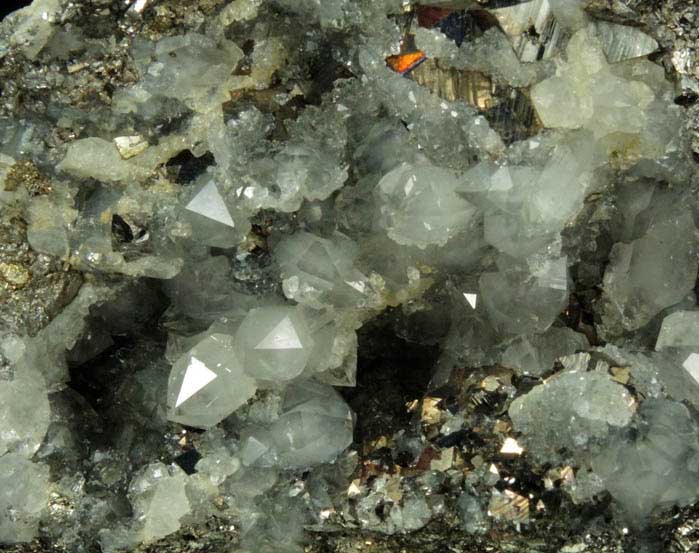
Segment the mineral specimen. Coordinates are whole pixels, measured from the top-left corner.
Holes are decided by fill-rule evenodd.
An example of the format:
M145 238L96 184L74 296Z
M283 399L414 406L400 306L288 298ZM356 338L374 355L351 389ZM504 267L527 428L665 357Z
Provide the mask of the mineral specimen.
M695 551L699 489L698 134L697 7L693 2L636 0L329 0L306 2L287 0L37 0L0 22L0 546L15 552L248 551L284 553L374 550L386 551L665 552Z

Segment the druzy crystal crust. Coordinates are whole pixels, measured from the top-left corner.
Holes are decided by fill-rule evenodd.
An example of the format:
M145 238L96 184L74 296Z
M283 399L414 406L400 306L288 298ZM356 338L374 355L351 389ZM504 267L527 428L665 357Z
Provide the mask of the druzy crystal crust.
M566 0L326 0L311 2L292 0L37 0L0 22L0 546L18 552L231 551L270 553L373 551L613 552L692 553L699 541L699 312L697 305L699 258L699 104L698 7L690 2Z

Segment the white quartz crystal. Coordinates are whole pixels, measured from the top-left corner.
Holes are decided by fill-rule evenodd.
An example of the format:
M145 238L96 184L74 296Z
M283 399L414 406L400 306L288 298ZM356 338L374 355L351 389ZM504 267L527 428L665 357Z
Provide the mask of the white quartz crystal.
M571 129L586 128L592 131L598 139L604 139L610 149L617 151L624 157L663 152L667 146L677 121L676 111L672 107L664 109L665 113L661 115L654 106L655 97L668 91L666 82L644 77L643 72L659 69L647 60L639 59L620 66L610 65L605 56L604 45L594 27L590 26L577 32L571 39L567 48L567 60L559 65L556 75L533 86L531 90L532 101L545 127ZM618 49L609 42L610 53L618 57ZM600 35L608 42L609 35ZM565 103L559 100L566 97ZM636 137L635 142L629 137Z
M595 22L595 29L607 58L610 63L646 56L656 51L659 46L656 40L649 36L639 29L633 27L602 21Z
M493 325L501 332L507 334L526 334L545 331L550 326L566 304L568 298L566 258L555 258L545 260L534 267L504 262L497 272L485 272L480 275L479 283L483 304Z
M189 502L185 493L185 488L187 476L182 470L175 466L167 466L161 463L154 463L146 467L133 480L129 489L129 496L135 511L136 519L144 522L142 533L144 542L150 542L163 537L178 530L180 526L180 519L189 512Z
M242 51L232 42L225 40L217 43L209 37L198 33L190 33L185 35L166 37L157 43L155 49L155 61L149 65L143 79L133 87L118 94L116 100L117 109L124 111L134 111L155 97L166 97L175 98L183 102L196 111L207 111L213 103L225 101L226 87L232 88L231 70L242 57Z
M551 370L556 359L562 356L572 354L578 351L587 349L589 344L585 336L568 328L551 327L545 333L528 336L523 336L516 339L509 345L502 355L501 362L504 366L511 367L518 372L534 376L540 376Z
M604 275L604 297L607 303L603 318L607 324L618 324L626 330L633 330L641 327L662 310L682 300L694 288L698 270L696 229L693 218L686 210L682 209L668 219L662 217L651 225L643 236L629 243L619 242L613 246L610 256L610 263Z
M325 305L341 307L374 307L378 301L375 291L368 277L355 268L353 263L357 255L357 246L351 239L339 233L334 233L329 239L305 232L299 232L282 240L275 248L282 273L284 294L290 299L319 308Z
M663 319L661 328L656 343L656 350L661 350L665 348L680 347L695 348L699 350L699 311L677 311L667 316Z
M648 399L640 406L636 432L620 435L600 454L592 459L592 468L621 507L628 518L636 524L643 524L654 508L689 504L699 498L699 467L696 462L699 455L699 429L695 420L684 405L672 401Z

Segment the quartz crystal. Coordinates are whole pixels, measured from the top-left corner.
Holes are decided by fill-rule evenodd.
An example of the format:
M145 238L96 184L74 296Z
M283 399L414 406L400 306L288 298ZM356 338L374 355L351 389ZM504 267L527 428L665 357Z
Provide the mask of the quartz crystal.
M282 241L278 246L280 267L284 278L283 285L285 294L288 298L317 307L328 305L340 307L374 307L378 301L377 295L369 279L353 266L353 262L357 255L357 246L347 237L338 233L327 239L308 233L300 232Z
M353 413L339 395L330 386L309 382L301 384L289 386L285 394L280 417L267 429L250 429L246 433L241 454L243 463L247 465L260 464L277 464L287 467L301 467L332 460L352 442Z
M637 524L645 520L655 507L691 503L699 496L699 468L696 461L699 450L699 429L695 420L684 405L675 402L659 400L647 400L640 408L634 425L636 432L630 432L616 436L609 448L593 459L592 466L614 498L618 501L631 521Z
M623 551L691 553L699 536L699 322L698 299L699 4L685 1L561 0L121 0L35 0L0 23L0 549L75 552L175 551L334 552L373 548L379 551Z
M235 336L237 352L242 362L245 373L254 379L273 382L290 380L302 373L308 362L314 342L308 330L308 326L299 310L282 306L271 306L251 310L242 322Z
M496 272L484 272L479 279L479 286L488 315L494 326L503 333L516 334L525 334L545 331L553 322L562 309L567 298L567 273L565 257L546 261L531 268L517 264L503 264L502 269Z
M378 184L378 194L382 203L381 210L382 223L390 238L402 245L412 245L422 248L432 245L444 245L448 239L467 227L469 220L475 216L475 209L466 201L458 197L455 193L458 183L455 175L435 167L404 164L385 175Z
M570 451L583 451L606 438L613 427L626 427L634 413L633 400L624 387L612 381L606 373L596 371L584 372L576 368L557 374L534 388L528 393L512 402L509 412L515 429L525 434L525 444L533 454L543 458L565 448ZM587 354L579 354L577 361L586 361Z
M699 349L699 311L677 311L667 316L663 319L661 328L655 346L656 350L661 350L667 348L671 348L682 347Z
M49 490L49 469L48 465L32 462L20 453L7 453L2 456L2 471L0 471L0 514L0 543L13 543L29 541L35 536L43 512L46 508Z
M168 409L170 418L187 425L206 428L214 425L244 404L256 393L256 383L244 369L232 337L221 334L213 334L200 342L185 354L173 365L168 386Z
M242 236L247 229L245 225L240 224L236 225L233 215L216 182L205 175L205 180L194 193L184 207L184 218L192 227L192 234L194 239L206 245L223 248L235 246L240 240ZM243 227L242 232L238 227Z
M34 347L15 337L5 336L0 343L0 353L9 365L9 370L0 377L0 424L2 428L0 435L0 456L11 452L15 455L29 459L39 449L49 425L50 410L45 381L43 376L32 363L32 352L26 349Z
M663 309L677 303L688 294L695 284L699 263L697 258L696 229L693 218L685 211L672 215L670 219L662 219L652 224L643 236L629 243L618 242L612 249L609 265L604 276L605 297L608 303L606 314L610 322L617 321L623 329L632 330L643 326ZM684 236L685 240L677 240L677 235Z

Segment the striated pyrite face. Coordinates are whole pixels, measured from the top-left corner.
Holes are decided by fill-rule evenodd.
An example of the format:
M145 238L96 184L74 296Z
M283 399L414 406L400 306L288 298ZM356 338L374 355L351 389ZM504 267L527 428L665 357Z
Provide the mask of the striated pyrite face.
M699 542L699 53L699 6L683 0L33 0L2 3L0 29L0 551L11 553L227 552L284 553L471 553L696 553Z

